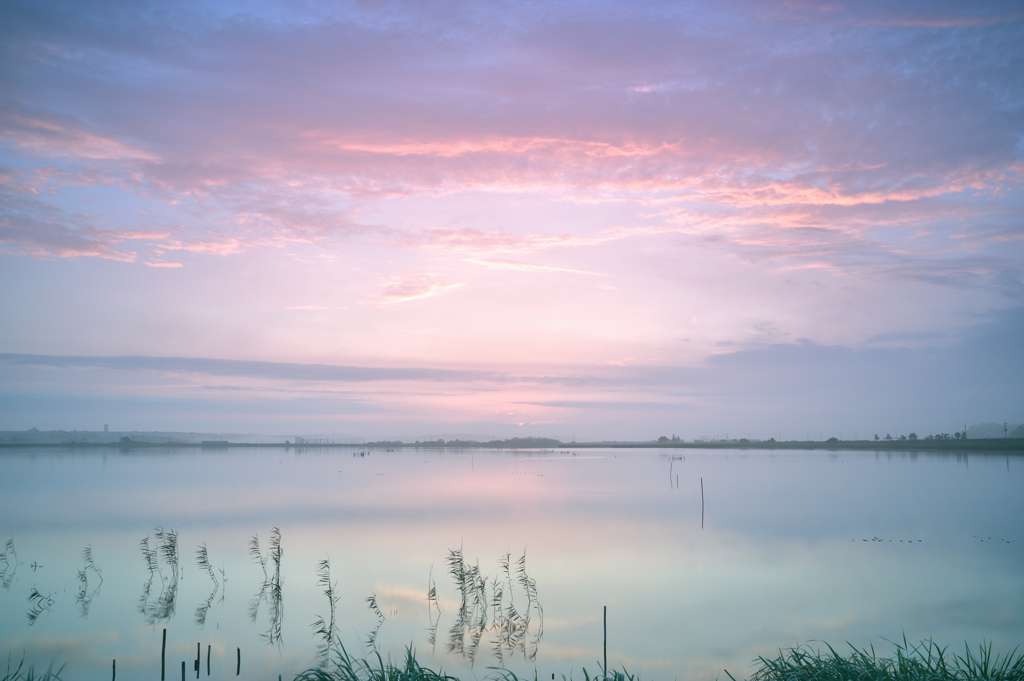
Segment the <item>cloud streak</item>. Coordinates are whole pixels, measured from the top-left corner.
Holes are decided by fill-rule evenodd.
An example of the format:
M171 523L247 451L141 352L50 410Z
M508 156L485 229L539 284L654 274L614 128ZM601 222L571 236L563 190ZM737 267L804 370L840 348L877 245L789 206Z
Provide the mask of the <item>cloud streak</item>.
M505 259L489 258L491 259L470 259L466 261L492 268L529 272L561 272L574 274L597 275L597 273L578 269L548 265L541 265Z
M243 361L206 358L0 354L0 368L5 384L0 400L11 401L24 392L24 404L75 403L81 411L94 399L106 404L138 396L177 401L185 413L226 410L245 422L256 415L271 415L282 424L308 419L390 433L421 422L503 425L527 424L557 430L574 423L584 437L653 437L660 430L694 437L741 427L765 438L795 428L950 430L964 418L976 421L1005 404L1019 404L1024 395L1019 381L999 383L1000 375L1021 376L1024 369L1017 342L1024 327L1024 311L1018 308L979 328L958 344L946 345L940 336L917 348L873 346L856 349L805 342L769 343L712 357L703 366L553 367L546 373L417 367L378 367ZM87 388L96 376L105 376L106 389ZM23 408L11 408L0 427L16 427L9 419ZM159 397L138 387L159 386Z
M414 273L391 278L385 285L384 290L377 300L378 305L390 305L418 300L443 295L461 287L464 284L448 282L430 273Z
M7 353L0 353L0 361L6 364L47 366L57 368L100 368L124 371L156 371L166 373L188 372L220 376L281 380L324 381L391 381L395 380L466 381L496 379L500 374L489 372L418 368L367 367L247 361L204 358L126 356L53 356Z

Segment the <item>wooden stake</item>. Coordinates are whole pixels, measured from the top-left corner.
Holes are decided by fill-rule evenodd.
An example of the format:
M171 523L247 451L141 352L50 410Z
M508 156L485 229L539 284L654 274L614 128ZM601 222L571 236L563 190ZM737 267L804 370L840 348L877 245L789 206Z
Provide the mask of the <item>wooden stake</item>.
M165 627L163 630L163 639L161 655L161 681L165 681L165 663L166 653L167 631Z
M210 673L210 660L211 654L212 644L208 644L207 659L207 674L209 677Z
M603 611L603 618L604 640L603 650L604 670L604 676L607 680L608 675L607 672L608 669L607 664L607 606L604 606Z
M241 662L240 647L236 649L237 651L237 659L236 672L236 676L240 676L240 666Z

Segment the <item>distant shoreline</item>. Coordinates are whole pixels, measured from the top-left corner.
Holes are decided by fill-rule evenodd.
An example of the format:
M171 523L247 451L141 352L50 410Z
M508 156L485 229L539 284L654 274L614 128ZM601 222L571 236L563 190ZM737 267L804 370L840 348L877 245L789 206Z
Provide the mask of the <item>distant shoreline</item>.
M996 452L1024 454L1024 438L996 438L965 440L879 440L832 441L680 442L563 442L538 438L534 439L518 439L484 442L462 441L435 441L408 443L393 441L370 442L359 444L346 443L286 442L193 442L175 441L149 442L136 440L103 442L22 443L0 442L0 449L35 449L48 448L71 449L112 449L125 450L148 449L196 449L213 450L243 448L312 450L333 449L392 450L405 449L512 449L535 450L565 449L569 450L596 449L732 450L774 451L779 450L853 451L937 452L960 453Z

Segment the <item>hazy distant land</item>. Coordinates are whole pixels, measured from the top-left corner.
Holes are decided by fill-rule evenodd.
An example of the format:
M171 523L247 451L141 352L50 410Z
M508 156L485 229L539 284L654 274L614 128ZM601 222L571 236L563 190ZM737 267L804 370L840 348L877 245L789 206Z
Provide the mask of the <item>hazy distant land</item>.
M1024 452L1024 425L999 425L1006 435L994 438L996 424L981 424L953 434L945 433L918 436L915 432L896 437L872 435L870 439L843 440L836 437L821 439L789 440L737 438L685 440L677 437L660 436L649 441L608 441L592 442L570 441L541 437L518 437L486 440L450 439L368 441L350 436L269 436L265 435L154 431L110 431L50 430L0 431L0 447L115 447L121 449L148 448L199 448L254 447L283 448L362 448L385 449L413 448L566 449L613 448L799 450L835 450L1009 452ZM971 437L972 433L981 432L989 437Z

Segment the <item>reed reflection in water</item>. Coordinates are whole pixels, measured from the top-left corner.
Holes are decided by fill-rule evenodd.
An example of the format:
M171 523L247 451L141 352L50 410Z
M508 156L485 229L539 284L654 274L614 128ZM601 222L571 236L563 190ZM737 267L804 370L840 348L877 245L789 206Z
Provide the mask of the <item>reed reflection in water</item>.
M269 548L266 556L261 552L258 535L254 535L249 544L250 556L262 567L263 579L260 589L250 602L249 609L250 620L254 623L258 621L260 604L267 603L268 609L268 630L262 637L270 644L282 644L283 602L281 567L283 553L281 545L281 532L275 527L270 531Z
M14 546L13 538L9 538L5 543L4 550L0 555L0 585L5 591L9 590L15 576L19 563Z
M449 574L454 580L459 596L459 608L449 634L448 651L460 654L474 664L483 635L489 632L492 652L502 666L507 657L517 651L522 653L526 661L536 661L539 643L543 635L543 609L538 598L536 580L527 575L525 551L512 568L511 555L507 553L501 557L499 573L490 581L481 573L478 562L471 565L467 564L461 548L449 551L447 562ZM432 587L428 594L428 612L432 603L436 606L436 590ZM516 590L520 592L521 609L516 607ZM531 623L535 621L535 625L531 635ZM488 610L492 619L488 625ZM436 619L431 624L436 629ZM488 587L491 594L488 599Z
M76 596L76 601L79 606L81 616L87 619L93 599L99 592L103 583L102 572L94 563L91 545L87 545L82 552L84 567L77 572L79 587ZM95 586L90 589L89 578L90 573L94 576Z
M376 650L377 638L386 618L378 605L376 594L373 594L366 599L368 609L376 616L376 625L367 636L366 647L372 650Z
M341 644L337 632L336 611L340 596L337 592L337 584L331 578L329 557L318 563L316 570L318 578L317 585L324 588L323 592L328 601L329 613L326 619L319 615L312 625L314 636L318 638L317 649L317 658L318 664L327 665L331 648Z
M30 606L27 615L30 627L34 624L41 614L49 612L55 603L53 597L56 592L48 592L45 594L41 593L36 587L32 587L28 599Z
M436 650L436 645L437 629L440 621L441 613L438 598L436 585L433 579L433 564L431 564L428 576L427 603L428 625L428 643L430 644L432 652Z
M197 607L194 620L200 627L204 627L208 613L213 604L215 598L220 591L219 603L224 603L224 591L223 586L226 582L226 577L224 573L224 568L218 568L222 578L219 581L210 560L207 547L204 541L197 550L196 558L197 564L201 571L209 577L213 584L213 588L206 600Z
M180 571L178 549L178 533L172 529L165 530L161 527L156 529L152 538L148 535L139 542L148 573L148 579L144 584L142 593L139 599L139 610L148 624L171 620L175 612L177 593L180 581ZM159 579L159 590L154 593L154 579Z

